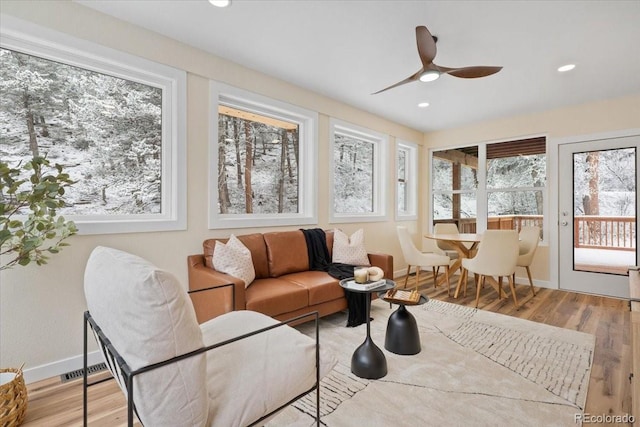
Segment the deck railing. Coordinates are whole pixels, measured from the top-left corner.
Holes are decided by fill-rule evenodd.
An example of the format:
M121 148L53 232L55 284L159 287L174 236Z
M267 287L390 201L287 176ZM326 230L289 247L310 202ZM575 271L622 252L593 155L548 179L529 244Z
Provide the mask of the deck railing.
M543 215L504 215L506 216L489 217L487 228L490 229L501 229L505 230L514 229L520 231L523 226L539 226L542 230L543 224ZM434 223L442 222L455 223L458 227L460 233L476 233L476 218L461 218L457 219L435 220Z
M602 216L576 216L574 220L574 248L605 249L631 251L636 251L636 217ZM488 217L487 229L514 229L520 231L523 226L539 226L542 230L543 222L543 216L539 215L504 215L506 216ZM460 219L453 219L435 220L434 222L444 222L455 223L461 233L476 233L476 218L462 218Z
M600 216L580 216L574 218L574 248L608 249L615 250L635 251L636 245L636 217Z

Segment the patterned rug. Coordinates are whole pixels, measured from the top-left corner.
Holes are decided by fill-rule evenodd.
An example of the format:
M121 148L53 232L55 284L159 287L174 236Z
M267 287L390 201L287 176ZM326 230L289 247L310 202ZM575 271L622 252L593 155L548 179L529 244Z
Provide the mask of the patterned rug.
M422 352L411 356L396 355L383 348L387 319L397 307L376 299L372 304L371 334L374 341L385 353L389 374L378 380L361 379L350 372L351 357L355 348L365 339L366 327L346 328L346 314L340 313L321 319L320 342L337 356L338 364L321 382L321 424L331 427L350 426L424 426L429 425L544 426L560 426L575 425L576 414L581 414L585 405L595 342L593 335L569 330L434 300L420 306L412 306L407 309L416 317L420 332ZM312 426L315 412L315 392L283 410L267 426ZM299 329L309 335L313 334L313 325L301 325Z

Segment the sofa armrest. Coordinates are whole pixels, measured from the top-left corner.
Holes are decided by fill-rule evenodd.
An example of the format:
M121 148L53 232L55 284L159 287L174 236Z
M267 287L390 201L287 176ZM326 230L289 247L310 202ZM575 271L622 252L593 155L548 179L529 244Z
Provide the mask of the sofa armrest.
M371 265L376 266L382 269L384 273L385 278L393 280L393 256L388 254L380 253L369 253L368 256Z
M198 321L200 323L230 311L246 309L245 292L244 282L240 279L217 271L204 265L204 256L200 254L188 256L188 272L190 296L192 300ZM218 289L207 292L193 292L214 287ZM231 287L223 287L220 285L233 284L233 293ZM235 298L235 307L231 304Z

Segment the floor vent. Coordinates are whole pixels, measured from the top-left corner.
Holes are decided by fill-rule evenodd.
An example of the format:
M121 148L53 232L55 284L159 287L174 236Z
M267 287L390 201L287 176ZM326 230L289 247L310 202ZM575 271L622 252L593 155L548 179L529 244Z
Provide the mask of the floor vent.
M83 374L83 369L78 369L61 375L61 382L63 383L77 379L82 378ZM108 368L104 362L102 363L96 364L88 367L87 370L89 374L93 374L102 371L106 370Z

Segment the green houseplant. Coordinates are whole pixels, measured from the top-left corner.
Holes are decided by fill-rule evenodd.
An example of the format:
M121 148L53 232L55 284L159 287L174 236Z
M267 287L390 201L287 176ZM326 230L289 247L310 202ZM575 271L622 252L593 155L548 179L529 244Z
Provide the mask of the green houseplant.
M57 214L57 209L65 205L64 199L65 189L75 183L58 163L52 166L45 157L37 156L13 168L6 162L0 160L0 254L8 260L0 264L0 271L19 265L25 266L33 262L39 265L46 264L49 254L58 253L62 247L69 245L64 240L76 233L77 229L74 223ZM25 174L30 176L24 179Z

